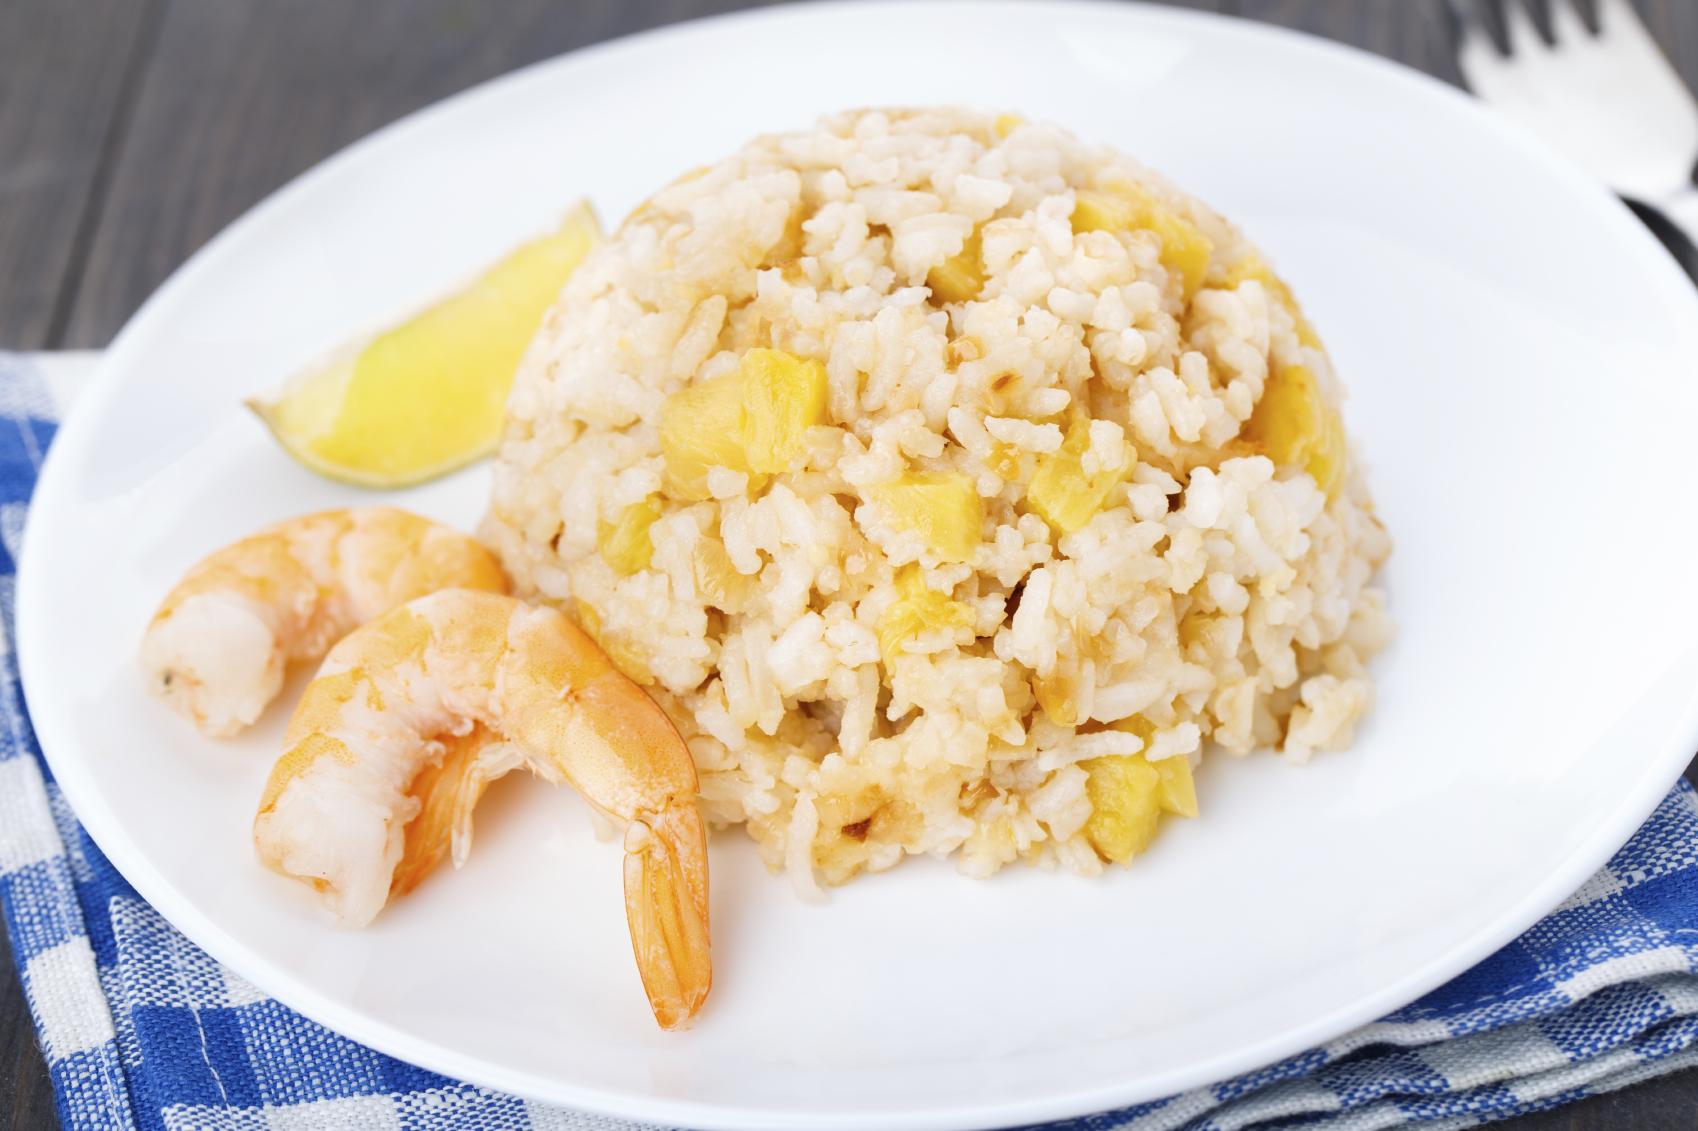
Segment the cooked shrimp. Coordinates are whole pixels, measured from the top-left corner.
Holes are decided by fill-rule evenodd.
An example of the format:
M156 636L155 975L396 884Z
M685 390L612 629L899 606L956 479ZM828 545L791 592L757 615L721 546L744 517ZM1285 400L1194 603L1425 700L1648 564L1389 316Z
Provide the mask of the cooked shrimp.
M364 926L392 894L410 889L451 842L458 861L469 846L470 808L487 782L522 764L553 783L569 782L597 809L624 827L626 912L637 964L656 1019L664 1029L681 1028L697 1010L711 986L705 836L696 804L697 778L691 755L665 712L562 613L491 593L447 589L412 601L353 632L332 649L290 721L281 755L265 788L254 828L258 855L272 869L313 885L345 926Z
M141 644L140 657L151 690L210 736L230 737L255 721L281 687L288 660L320 660L331 645L355 627L415 597L451 586L507 593L507 581L495 558L475 539L406 512L380 507L329 511L287 520L216 552L191 569L158 609Z

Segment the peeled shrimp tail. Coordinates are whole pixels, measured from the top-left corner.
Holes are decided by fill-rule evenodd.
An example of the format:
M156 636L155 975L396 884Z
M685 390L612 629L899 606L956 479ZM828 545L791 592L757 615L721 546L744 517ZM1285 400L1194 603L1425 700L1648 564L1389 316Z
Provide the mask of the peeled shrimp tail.
M705 833L695 805L697 777L690 751L664 711L563 614L490 593L447 589L410 602L353 632L333 649L294 714L255 821L255 844L264 864L313 885L347 926L364 925L390 896L415 884L453 841L457 860L470 836L470 809L486 781L521 763L551 782L572 784L595 808L626 827L625 898L635 957L656 1019L665 1028L682 1027L699 1008L711 984Z
M626 826L625 899L634 952L655 1019L665 1029L682 1028L698 1010L710 988L708 881L705 836L694 798L699 786L694 763L680 735L663 710L613 664L578 627L562 617L529 651L565 680L564 692L544 697L519 691L517 676L508 678L517 698L535 704L530 713L513 723L510 731L539 752L534 764L539 773L568 781L594 806Z
M712 978L705 887L694 880L706 878L705 835L695 801L685 798L657 814L647 814L631 822L625 836L624 888L629 929L643 984L657 1021L664 1030L682 1027L698 1010L710 991Z
M490 552L472 538L397 509L381 507L322 512L286 521L216 552L192 568L161 604L142 641L140 656L150 690L212 737L231 737L255 721L281 687L288 660L317 660L350 629L408 600L439 589L453 586L506 592L508 582Z

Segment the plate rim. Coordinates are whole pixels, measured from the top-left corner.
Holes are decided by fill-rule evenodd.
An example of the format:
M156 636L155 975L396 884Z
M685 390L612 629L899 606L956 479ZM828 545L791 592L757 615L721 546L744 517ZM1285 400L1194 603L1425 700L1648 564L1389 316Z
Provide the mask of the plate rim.
M142 897L203 950L288 1007L349 1039L433 1072L527 1098L615 1118L700 1127L703 1131L804 1128L814 1131L852 1131L875 1119L885 1126L923 1131L958 1131L1043 1122L1114 1110L1231 1078L1330 1040L1408 1003L1473 966L1525 931L1580 887L1632 835L1666 795L1698 743L1698 695L1695 689L1659 756L1609 815L1548 877L1460 945L1352 1004L1254 1045L1161 1074L1013 1102L934 1108L910 1104L899 1110L841 1116L815 1110L736 1107L540 1081L527 1072L459 1054L346 1006L272 968L189 903L131 843L75 750L77 744L54 711L29 712L40 746L65 798L94 842ZM98 407L119 384L141 331L189 280L216 267L232 244L344 165L509 86L535 80L539 74L613 55L644 52L654 44L737 23L780 23L866 10L998 10L1117 19L1278 41L1284 51L1313 52L1366 75L1460 107L1575 191L1590 193L1631 220L1627 209L1543 142L1487 110L1466 94L1409 67L1356 48L1293 30L1213 13L1110 0L813 0L709 16L626 35L528 64L426 105L352 142L265 196L190 256L142 304L107 348L79 409L62 422L40 470L27 517L16 588L17 659L26 707L31 686L43 687L42 650L52 627L39 622L30 594L51 584L40 529L60 492ZM1672 260L1663 255L1665 281L1679 283L1693 309L1698 297ZM1647 246L1661 249L1634 221Z

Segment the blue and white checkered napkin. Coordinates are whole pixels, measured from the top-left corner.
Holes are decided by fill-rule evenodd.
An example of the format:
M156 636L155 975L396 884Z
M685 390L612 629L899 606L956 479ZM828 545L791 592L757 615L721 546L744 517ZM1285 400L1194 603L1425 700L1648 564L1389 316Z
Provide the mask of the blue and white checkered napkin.
M161 918L109 864L65 805L34 741L10 648L15 563L27 502L56 422L93 357L0 354L0 669L0 895L12 945L67 1129L378 1128L624 1131L630 1124L536 1104L428 1073L346 1040L292 1012L207 956ZM1469 1126L1611 1090L1698 1062L1698 799L1683 780L1627 845L1563 906L1479 966L1402 1010L1330 1043L1251 1074L1164 1100L1055 1125L1073 1131L1155 1131L1305 1126L1367 1130L1417 1122L1436 1129Z

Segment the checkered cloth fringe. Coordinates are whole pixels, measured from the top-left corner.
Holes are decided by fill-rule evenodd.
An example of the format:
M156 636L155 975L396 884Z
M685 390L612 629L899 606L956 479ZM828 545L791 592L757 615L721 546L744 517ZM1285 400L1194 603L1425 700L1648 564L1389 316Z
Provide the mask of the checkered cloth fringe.
M87 837L53 783L31 729L9 642L13 621L14 571L27 503L60 412L92 358L0 354L0 711L0 896L13 950L67 1129L383 1128L622 1131L634 1125L533 1103L435 1075L343 1039L286 1008L204 954L144 902ZM1612 1090L1698 1062L1698 800L1683 780L1627 845L1564 905L1476 968L1382 1020L1263 1070L1170 1098L1053 1125L1071 1131L1274 1128L1298 1125L1359 1131L1417 1123L1434 1129L1470 1126Z

